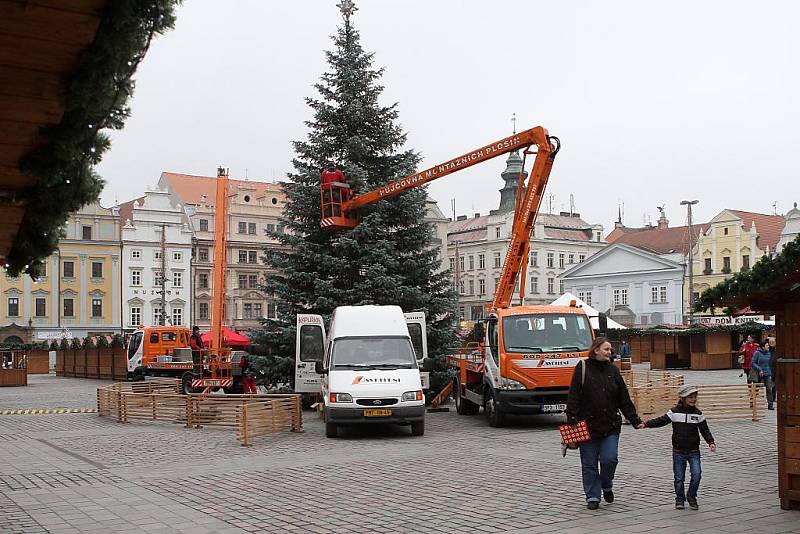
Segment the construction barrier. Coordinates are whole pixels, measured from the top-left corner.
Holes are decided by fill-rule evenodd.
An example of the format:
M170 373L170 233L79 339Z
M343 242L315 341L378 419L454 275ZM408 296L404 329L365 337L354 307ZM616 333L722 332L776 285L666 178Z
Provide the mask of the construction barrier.
M764 417L765 405L765 392L763 384L737 384L733 385L700 385L697 407L707 416L716 420L723 419L749 419L757 421ZM639 416L645 419L662 415L677 404L679 385L663 386L640 386L629 388L631 396Z
M293 394L285 395L184 395L180 393L181 383L180 379L160 379L141 382L115 383L97 388L97 411L100 416L114 417L122 423L139 420L181 423L186 427L201 428L205 426L215 426L233 428L237 439L245 446L249 446L254 437L282 431L302 432L302 417L301 396Z

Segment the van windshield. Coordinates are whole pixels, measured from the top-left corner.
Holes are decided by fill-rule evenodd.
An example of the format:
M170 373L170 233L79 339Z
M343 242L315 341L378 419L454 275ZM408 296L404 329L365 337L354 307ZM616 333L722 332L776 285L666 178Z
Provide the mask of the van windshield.
M332 367L341 369L354 368L395 369L400 368L416 368L417 364L409 337L369 337L367 338L342 338L334 341L332 355Z
M505 351L513 353L544 352L587 351L593 340L591 326L586 316L582 314L569 314L547 313L543 314L513 315L503 318L503 340Z
M131 359L134 357L142 341L143 337L143 332L140 331L133 334L129 342L128 353L128 358Z

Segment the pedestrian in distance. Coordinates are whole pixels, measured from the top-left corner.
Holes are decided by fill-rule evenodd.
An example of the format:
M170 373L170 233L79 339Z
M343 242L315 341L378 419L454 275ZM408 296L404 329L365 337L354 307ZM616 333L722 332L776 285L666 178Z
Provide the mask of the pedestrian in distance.
M622 340L621 351L620 349L621 356L622 358L626 358L630 357L630 346L627 342L626 340Z
M745 341L741 346L739 350L739 358L743 369L743 373L747 378L747 383L758 382L758 377L751 373L751 366L752 358L756 350L758 350L759 346L754 340L752 335L748 335Z
M768 410L774 410L775 391L771 364L772 356L770 344L769 340L764 340L759 349L754 354L752 360L752 372L758 373L759 381L764 384L767 398Z
M611 345L607 338L598 336L590 346L588 358L580 362L574 371L569 391L566 412L568 424L574 425L580 420L585 420L591 439L579 443L583 487L588 508L593 511L599 507L601 492L604 500L609 503L614 502L613 483L618 460L618 448L622 422L620 411L633 426L638 428L641 422L619 369L610 362L612 351Z
M640 428L658 428L671 423L673 427L672 439L675 500L675 509L684 510L686 500L692 510L698 510L697 494L702 474L700 448L700 433L712 452L716 452L716 444L703 414L697 407L698 387L690 385L683 385L678 392L679 399L676 406L671 409L663 416L649 420L641 424ZM690 468L690 480L688 489L685 493L685 476L687 462Z

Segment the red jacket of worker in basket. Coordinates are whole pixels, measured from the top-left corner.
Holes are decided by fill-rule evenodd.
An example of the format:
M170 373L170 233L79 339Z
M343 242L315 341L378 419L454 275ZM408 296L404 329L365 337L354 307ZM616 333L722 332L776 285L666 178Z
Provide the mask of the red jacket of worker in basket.
M341 170L330 167L322 172L322 183L323 185L336 182L342 183L346 183L344 175Z

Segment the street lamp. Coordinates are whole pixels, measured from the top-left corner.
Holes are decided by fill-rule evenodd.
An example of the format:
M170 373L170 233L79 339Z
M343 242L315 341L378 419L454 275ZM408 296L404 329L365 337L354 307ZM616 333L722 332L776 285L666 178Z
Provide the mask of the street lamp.
M693 241L692 214L692 206L698 204L699 200L682 200L679 205L686 205L688 213L689 248L689 259L688 263L689 279L689 325L693 324L694 297L693 284Z

